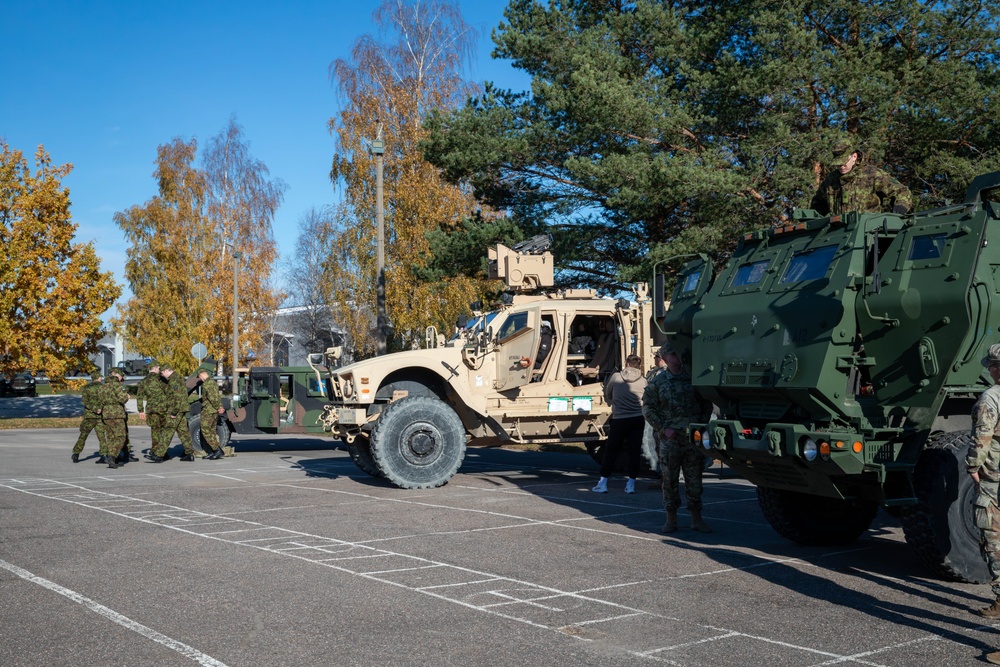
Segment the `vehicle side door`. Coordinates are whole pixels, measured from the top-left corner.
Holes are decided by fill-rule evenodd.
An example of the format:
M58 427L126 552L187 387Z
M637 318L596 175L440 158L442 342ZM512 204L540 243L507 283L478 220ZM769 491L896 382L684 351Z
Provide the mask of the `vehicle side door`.
M510 311L495 333L495 345L497 370L493 388L499 391L505 391L529 384L534 364L534 356L537 345L540 316L538 308Z

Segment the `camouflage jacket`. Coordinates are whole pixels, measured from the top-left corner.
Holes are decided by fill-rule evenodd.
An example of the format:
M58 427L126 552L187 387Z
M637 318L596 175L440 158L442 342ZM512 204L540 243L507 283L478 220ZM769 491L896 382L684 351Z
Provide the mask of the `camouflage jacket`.
M99 382L90 382L82 388L81 396L84 409L84 418L100 418L99 410L102 410L101 393L102 384Z
M166 386L159 373L150 373L139 382L137 389L137 404L140 412L148 412L154 414L166 414L168 410L168 396L166 390Z
M104 420L122 419L126 419L127 415L125 405L129 399L129 395L120 382L114 380L112 375L106 382L101 385L100 390L101 415Z
M909 189L883 170L871 165L861 162L845 175L835 170L824 179L811 203L811 207L822 215L838 215L850 211L875 213L882 212L891 212L895 206L902 206L908 211L912 210L913 202Z
M688 429L692 421L702 423L707 422L711 415L712 406L695 392L689 375L685 372L675 375L667 369L657 375L645 389L642 400L642 412L646 420L657 433L667 428L682 430Z
M188 390L186 384L182 376L178 373L174 372L167 381L167 385L164 391L166 395L167 414L174 415L180 415L185 414L189 411Z
M222 398L221 393L214 379L210 377L202 383L201 390L201 395L202 411L217 412L222 406Z
M1000 475L1000 385L994 385L985 391L976 402L972 412L973 424L971 432L972 442L969 447L966 459L967 468L971 471L983 471L988 479L996 481Z

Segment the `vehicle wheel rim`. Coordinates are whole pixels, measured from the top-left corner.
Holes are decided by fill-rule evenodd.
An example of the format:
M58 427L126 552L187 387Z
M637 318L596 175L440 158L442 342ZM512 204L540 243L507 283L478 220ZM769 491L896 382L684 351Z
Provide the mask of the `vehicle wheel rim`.
M442 450L439 445L440 439L440 433L429 424L415 424L406 429L401 439L401 454L406 461L413 465L429 465L438 459Z

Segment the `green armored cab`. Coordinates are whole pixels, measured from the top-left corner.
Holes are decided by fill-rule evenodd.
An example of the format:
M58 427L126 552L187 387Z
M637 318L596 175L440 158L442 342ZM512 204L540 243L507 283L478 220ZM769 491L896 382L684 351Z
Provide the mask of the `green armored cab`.
M909 215L851 213L821 218L811 211L796 211L794 224L747 234L728 263L717 272L703 256L683 266L668 308L658 320L691 371L695 388L719 408L719 419L693 427L691 436L757 486L759 502L767 520L782 535L802 544L829 545L852 542L869 528L880 505L901 518L906 538L930 567L945 577L976 583L989 580L973 518L974 485L964 467L973 402L992 382L979 361L1000 337L1000 172L975 178L963 203ZM656 275L656 303L665 303L663 275Z

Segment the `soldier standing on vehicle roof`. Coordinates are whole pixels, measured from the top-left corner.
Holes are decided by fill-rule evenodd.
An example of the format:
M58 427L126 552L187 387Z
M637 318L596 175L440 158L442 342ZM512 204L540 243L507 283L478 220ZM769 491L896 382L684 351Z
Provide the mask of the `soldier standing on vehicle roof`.
M101 415L104 423L107 445L105 461L109 468L118 468L119 464L117 459L125 446L127 435L126 425L127 413L125 407L129 397L122 384L125 375L119 368L112 368L109 372L110 382L105 382L101 387L100 401L101 405Z
M225 413L220 392L216 382L210 379L210 372L203 367L198 370L198 377L201 383L201 436L211 448L213 452L204 458L211 460L222 458L224 453L220 444L216 430L219 417Z
M666 512L666 521L662 530L665 534L677 531L677 511L680 505L679 484L680 470L684 472L687 507L691 515L691 528L702 533L714 532L702 519L702 479L705 457L703 448L690 440L690 425L692 421L707 422L711 415L712 406L695 392L690 376L684 368L679 357L668 342L661 347L661 355L667 363L667 369L657 375L643 393L643 415L655 431L659 432L659 460L663 482L663 499Z
M153 454L163 457L169 447L170 442L175 431L179 437L184 449L184 455L179 460L189 462L194 462L194 448L187 422L188 406L188 390L182 377L174 372L173 366L163 365L161 369L161 374L167 384L165 391L166 411L167 415L165 419L162 434L162 438Z
M995 384L981 394L972 411L973 426L971 432L972 442L969 447L966 459L968 472L979 487L975 503L975 523L981 531L981 547L992 577L991 590L996 598L993 604L977 611L979 615L992 619L1000 618L1000 509L997 496L1000 483L1000 385L996 384L1000 379L1000 344L994 344L989 348L988 355L982 361ZM1000 652L990 654L998 659L993 664L1000 664Z
M86 440L92 430L96 432L99 445L99 463L103 461L106 454L106 441L103 422L101 415L100 393L102 376L99 370L94 370L91 374L91 380L82 390L81 395L84 411L83 417L81 421L79 437L72 450L72 459L74 463L79 462L79 456L84 448Z
M833 155L828 165L830 173L821 183L809 206L822 215L838 215L851 211L878 213L889 212L904 214L911 210L913 202L909 189L885 171L868 163L862 151L849 141L840 141L833 147Z

